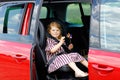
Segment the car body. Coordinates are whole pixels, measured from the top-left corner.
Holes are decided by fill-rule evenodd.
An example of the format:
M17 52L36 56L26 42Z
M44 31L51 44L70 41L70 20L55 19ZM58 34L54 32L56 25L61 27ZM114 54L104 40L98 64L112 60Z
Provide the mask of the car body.
M119 51L120 45L120 40L119 35L120 37L119 29L118 25L120 24L119 21L120 17L119 15L120 11L119 0L23 0L2 0L4 1L0 1L0 73L0 79L3 80L55 80L59 79L61 80L61 78L65 80L70 79L78 80L74 76L72 72L62 72L64 71L58 72L60 71L53 73L55 74L50 74L47 72L46 63L47 63L45 54L46 34L46 30L47 26L50 22L51 21L56 20L54 21L59 21L63 27L63 35L65 35L69 32L72 36L72 40L71 40L74 46L74 47L73 51L78 52L88 60L89 66L87 70L83 65L77 64L83 71L88 71L89 75L89 79L90 80L119 80L120 70L120 49ZM79 80L88 80L88 79L84 78L82 79L82 78Z

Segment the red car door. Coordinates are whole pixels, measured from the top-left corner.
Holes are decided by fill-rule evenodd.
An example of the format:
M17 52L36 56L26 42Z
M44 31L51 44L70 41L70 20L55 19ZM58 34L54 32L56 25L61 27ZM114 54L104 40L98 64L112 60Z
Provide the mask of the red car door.
M32 39L30 35L28 35L29 31L30 15L32 11L33 4L32 3L10 2L1 3L0 4L0 79L3 80L30 80L30 54L32 46ZM27 36L24 36L25 35Z
M90 47L88 56L89 66L89 80L120 80L120 31L119 24L120 26L119 20L120 22L120 15L119 17L120 11L120 6L117 4L120 4L120 1L118 0L92 0L92 12L91 16L90 37Z

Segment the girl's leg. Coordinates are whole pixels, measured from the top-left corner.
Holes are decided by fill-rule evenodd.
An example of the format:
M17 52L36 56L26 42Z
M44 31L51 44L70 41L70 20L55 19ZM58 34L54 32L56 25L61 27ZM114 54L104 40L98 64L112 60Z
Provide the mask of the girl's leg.
M83 60L79 63L82 63L87 69L88 67L88 63L86 59Z
M74 62L72 62L68 64L75 72L75 77L84 77L88 75L88 74L79 69Z

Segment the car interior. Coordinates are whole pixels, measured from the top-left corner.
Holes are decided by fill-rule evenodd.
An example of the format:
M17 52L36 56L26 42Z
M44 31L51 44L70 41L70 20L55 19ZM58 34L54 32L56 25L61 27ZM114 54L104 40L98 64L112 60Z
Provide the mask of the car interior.
M72 42L74 46L73 51L73 52L77 52L79 53L87 59L88 50L89 46L89 36L90 18L90 10L91 4L90 0L44 0L43 3L40 13L39 24L38 31L36 33L37 41L38 45L36 46L35 57L36 72L38 80L73 80L88 80L88 76L87 78L75 78L74 73L69 67L70 66L66 65L62 67L56 71L52 73L48 74L46 64L47 62L45 54L45 47L46 33L47 26L51 21L55 21L59 22L62 26L63 30L63 34L65 37L67 33L70 33L72 36L71 42ZM82 70L86 72L88 72L88 69L79 63L76 63L78 67ZM40 34L40 31L44 32L42 33L44 34ZM89 8L86 8L86 6L89 6ZM84 9L86 9L86 13L85 11ZM75 9L78 8L77 10ZM40 36L42 35L43 37ZM41 39L42 37L42 41ZM72 18L69 18L70 17ZM71 20L72 19L74 20ZM44 27L41 27L42 26Z

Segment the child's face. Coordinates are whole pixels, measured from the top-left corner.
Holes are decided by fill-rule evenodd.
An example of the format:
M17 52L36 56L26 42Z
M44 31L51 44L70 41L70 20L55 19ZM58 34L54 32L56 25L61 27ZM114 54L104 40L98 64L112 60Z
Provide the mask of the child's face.
M60 29L54 26L51 26L50 33L53 37L58 38L59 37L61 33Z

